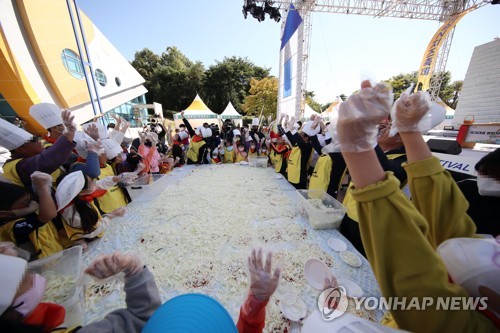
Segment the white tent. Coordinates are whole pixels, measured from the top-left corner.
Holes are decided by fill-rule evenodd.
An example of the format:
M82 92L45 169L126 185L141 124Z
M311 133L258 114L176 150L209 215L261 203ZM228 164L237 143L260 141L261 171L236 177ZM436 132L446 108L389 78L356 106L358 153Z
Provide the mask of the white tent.
M193 128L203 125L203 123L213 123L218 124L218 118L217 114L211 111L201 99L197 93L195 98L189 107L184 110L184 116L189 122ZM174 115L174 122L177 129L182 122L182 118L180 112Z
M235 109L231 102L229 102L224 111L219 116L222 121L229 119L237 126L242 126L242 117Z
M336 98L325 111L321 113L321 118L322 116L323 121L328 122L331 120L331 113L334 112L338 113L340 105L344 102L343 101L338 95Z
M455 110L450 107L445 103L438 97L434 102L440 105L445 108L446 112L445 120L434 129L442 130L446 125L446 127L453 126L453 119L455 114Z
M310 121L309 120L313 114L314 115L320 116L320 114L312 109L306 102L304 111L303 115L302 120L304 122Z

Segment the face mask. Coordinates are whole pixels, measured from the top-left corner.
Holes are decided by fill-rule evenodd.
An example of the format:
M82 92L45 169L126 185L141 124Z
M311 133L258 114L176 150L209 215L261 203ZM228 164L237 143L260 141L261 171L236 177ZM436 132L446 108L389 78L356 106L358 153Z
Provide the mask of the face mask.
M236 141L240 141L240 138L238 137L235 138Z
M251 146L249 147L253 150L255 150L255 146Z
M32 288L25 293L16 298L12 304L12 307L18 312L22 314L23 318L30 314L38 305L41 301L45 292L46 282L45 278L39 274L35 274L33 278L33 284Z
M263 150L265 149L261 150L261 153L266 154L267 152L267 150Z
M493 178L486 176L478 175L477 177L477 181L478 191L480 195L485 196L489 196L500 197L500 182L493 179Z
M228 148L227 146L227 151L229 151L229 152L233 150L233 147L229 146Z
M219 149L219 153L220 155L224 155L225 151L224 149Z
M244 147L240 147L237 149L241 152L244 151Z

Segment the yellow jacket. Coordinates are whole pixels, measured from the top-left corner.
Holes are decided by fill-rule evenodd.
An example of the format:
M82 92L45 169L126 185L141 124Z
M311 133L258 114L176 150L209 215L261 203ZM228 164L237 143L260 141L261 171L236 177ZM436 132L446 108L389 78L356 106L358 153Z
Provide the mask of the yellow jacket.
M413 203L409 201L399 187L399 181L388 171L386 180L352 191L353 198L357 203L361 236L366 253L381 289L383 297L391 297L468 297L466 291L458 285L449 282L447 270L435 249L442 241L456 237L472 237L475 233L475 225L466 213L468 205L454 181L448 172L444 170L437 158L433 157L428 159L404 165L407 172ZM398 326L402 329L414 332L498 332L491 321L478 311L470 310L439 310L429 307L425 310L396 310L390 311Z

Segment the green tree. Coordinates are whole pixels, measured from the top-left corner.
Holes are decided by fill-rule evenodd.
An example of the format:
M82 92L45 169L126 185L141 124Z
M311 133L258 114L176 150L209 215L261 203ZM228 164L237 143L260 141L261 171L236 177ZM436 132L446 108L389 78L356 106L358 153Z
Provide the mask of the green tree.
M218 62L214 65L210 66L205 73L205 80L203 85L205 97L205 101L212 110L217 113L221 113L230 101L237 110L241 110L241 106L244 102L250 88L250 82L252 78L259 80L263 79L269 75L270 69L263 68L255 65L246 58L234 57L228 58L224 58L223 62Z
M446 102L452 109L456 109L460 95L463 85L463 81L461 80L457 80L452 83L453 88L454 92L452 98Z
M241 106L241 108L246 115L259 116L263 109L263 114L266 118L270 115L276 117L278 89L278 79L274 77L269 77L259 80L255 79L251 79L249 93L246 97L244 102Z
M323 111L321 105L314 99L315 93L312 91L306 91L306 103L315 111L319 113L320 113Z
M388 83L393 87L394 97L395 100L399 98L401 94L407 90L410 86L412 83L416 85L417 81L417 71L414 71L414 72L403 74L404 73L394 76L387 80L384 81Z
M188 107L199 91L202 100L204 97L202 91L205 70L202 62L193 62L190 60L175 47L167 47L166 51L161 56L161 65L156 74L158 84L161 88L157 102L160 102L165 109L180 111Z
M144 49L135 53L134 60L130 63L145 80L144 86L148 89L148 93L146 95L146 99L148 103L153 103L151 102L157 101L158 95L161 90L161 86L159 84L157 80L156 74L161 65L161 58L156 54L148 48L144 48Z

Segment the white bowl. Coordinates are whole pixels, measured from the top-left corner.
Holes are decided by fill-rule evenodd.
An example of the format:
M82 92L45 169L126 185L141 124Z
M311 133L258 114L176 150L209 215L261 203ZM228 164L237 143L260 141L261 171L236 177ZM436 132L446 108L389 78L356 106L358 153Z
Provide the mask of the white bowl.
M307 313L307 309L306 305L302 299L296 295L291 293L287 294L280 298L279 306L283 315L290 320L297 322L306 317Z

